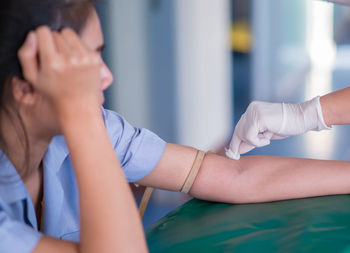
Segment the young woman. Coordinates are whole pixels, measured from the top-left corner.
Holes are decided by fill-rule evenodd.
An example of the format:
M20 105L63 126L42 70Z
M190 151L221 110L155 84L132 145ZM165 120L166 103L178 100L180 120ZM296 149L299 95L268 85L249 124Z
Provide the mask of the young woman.
M127 181L174 191L186 188L192 196L203 199L233 203L259 202L331 194L350 193L350 163L342 161L322 161L292 158L253 156L236 161L208 153L201 164L198 151L193 148L167 143L148 130L134 128L118 114L101 108L104 99L103 92L113 81L113 76L101 59L100 52L104 44L99 20L92 0L13 0L0 2L0 143L1 147L0 170L0 252L146 252L147 248L136 206L129 188ZM197 175L192 174L194 167L200 169ZM192 176L194 184L187 184Z

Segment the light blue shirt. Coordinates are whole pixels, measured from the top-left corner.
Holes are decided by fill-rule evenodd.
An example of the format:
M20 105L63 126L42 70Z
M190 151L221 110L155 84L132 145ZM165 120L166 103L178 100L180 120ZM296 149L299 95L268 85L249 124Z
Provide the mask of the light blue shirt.
M34 208L28 192L22 180L11 163L1 151L0 166L0 252L31 252L34 248L43 234L66 240L79 241L80 232L79 215L79 205L77 185L66 144L63 136L56 136L51 142L43 160L44 172L44 199L42 232L38 231L37 222ZM165 142L156 135L148 130L135 128L117 113L103 109L103 115L107 130L128 182L133 182L141 179L150 173L156 166L165 148Z

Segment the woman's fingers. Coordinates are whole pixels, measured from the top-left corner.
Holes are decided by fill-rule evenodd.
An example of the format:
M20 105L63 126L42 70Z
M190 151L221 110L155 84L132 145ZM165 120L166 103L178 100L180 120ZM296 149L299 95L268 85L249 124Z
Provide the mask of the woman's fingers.
M57 53L62 55L66 57L67 58L72 56L73 54L74 56L74 52L71 48L67 43L63 37L59 33L54 31L52 34L54 39L55 45L57 49Z
M26 80L31 83L35 83L38 75L39 70L39 66L37 58L38 52L38 41L35 32L31 31L27 36L27 37L24 43L18 52L18 57L21 65L24 78Z
M87 49L78 36L71 28L64 28L60 33L65 40L75 53L81 56L82 56L86 53Z
M47 27L43 26L38 28L35 32L30 33L26 41L18 53L19 58L22 66L25 79L32 84L34 88L50 98L58 110L68 110L70 107L66 104L71 102L75 104L80 100L82 105L88 103L95 106L98 105L98 100L97 95L99 91L100 78L101 58L99 54L85 46L80 40L78 36L71 29L65 29L61 32L52 31Z
M40 26L42 27L37 28L36 32L38 43L38 50L40 62L43 63L52 60L52 59L56 54L56 48L53 36L51 31L49 27L45 26Z
M45 26L42 26L29 33L24 43L17 53L21 64L24 77L29 83L35 84L40 68L44 67L57 60L57 57L60 55L67 59L72 63L78 64L79 58L83 58L87 55L89 50L86 47L81 41L77 34L71 28L66 28L59 32L51 31L49 27Z

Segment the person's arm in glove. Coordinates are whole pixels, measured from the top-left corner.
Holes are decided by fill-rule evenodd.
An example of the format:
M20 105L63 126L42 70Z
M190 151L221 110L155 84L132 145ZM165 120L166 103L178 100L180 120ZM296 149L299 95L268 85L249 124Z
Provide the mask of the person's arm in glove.
M256 147L261 147L270 144L270 139L280 139L292 136L299 135L311 130L317 131L331 128L326 125L324 120L320 103L320 97L315 97L314 99L301 103L297 104L275 103L271 103L255 101L250 104L236 126L230 145L230 148L226 151L227 156L233 159L239 159L240 154L246 153Z
M325 123L328 125L343 125L350 124L350 86L341 90L336 91L325 95L321 97L320 101L322 106L322 110L324 118Z

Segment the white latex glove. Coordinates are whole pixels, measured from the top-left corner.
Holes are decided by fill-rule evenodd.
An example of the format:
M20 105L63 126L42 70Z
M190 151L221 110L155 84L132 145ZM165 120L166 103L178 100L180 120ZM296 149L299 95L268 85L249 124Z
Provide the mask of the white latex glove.
M270 144L270 139L282 139L291 136L299 135L311 130L318 131L331 128L326 125L323 118L320 102L320 97L319 96L308 101L297 104L271 103L256 101L252 102L248 107L246 111L241 117L237 124L228 150L226 150L226 155L233 159L239 159L240 155L249 151L257 147L261 147Z

